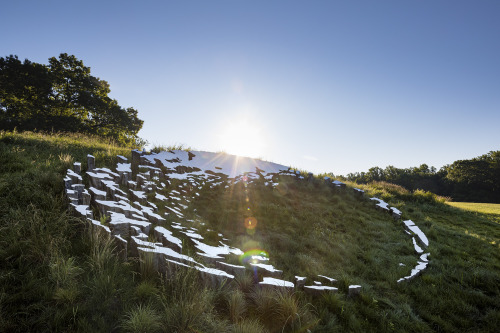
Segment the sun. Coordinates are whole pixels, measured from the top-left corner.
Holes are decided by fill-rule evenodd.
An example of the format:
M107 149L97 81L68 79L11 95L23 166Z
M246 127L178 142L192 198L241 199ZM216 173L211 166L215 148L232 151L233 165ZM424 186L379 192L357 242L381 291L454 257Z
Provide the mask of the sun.
M227 153L241 156L257 158L261 156L263 152L264 144L261 131L261 127L249 119L245 118L241 118L233 120L227 122L221 132L219 137L220 139L219 146Z

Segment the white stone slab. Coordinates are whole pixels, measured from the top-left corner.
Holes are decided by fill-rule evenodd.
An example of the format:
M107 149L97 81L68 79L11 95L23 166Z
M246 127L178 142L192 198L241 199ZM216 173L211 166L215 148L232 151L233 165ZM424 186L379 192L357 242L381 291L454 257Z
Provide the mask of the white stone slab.
M263 286L264 285L281 287L293 289L294 288L294 284L291 282L284 280L274 278L270 277L264 277L262 282L259 282L259 285Z
M410 226L408 227L412 232L416 234L422 243L427 247L429 244L429 242L426 236L420 229L418 226L414 225L415 226Z
M415 251L418 253L423 253L423 249L421 247L420 248L416 242L415 238L413 236L412 239Z

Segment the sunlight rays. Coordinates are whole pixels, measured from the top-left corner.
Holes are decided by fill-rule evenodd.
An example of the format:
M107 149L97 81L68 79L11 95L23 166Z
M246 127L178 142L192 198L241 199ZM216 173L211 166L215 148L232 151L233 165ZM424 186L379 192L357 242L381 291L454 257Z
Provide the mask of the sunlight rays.
M264 146L264 142L262 138L261 128L259 125L247 118L240 117L236 119L231 120L226 123L219 136L219 144L227 153L236 155L256 158L262 155Z

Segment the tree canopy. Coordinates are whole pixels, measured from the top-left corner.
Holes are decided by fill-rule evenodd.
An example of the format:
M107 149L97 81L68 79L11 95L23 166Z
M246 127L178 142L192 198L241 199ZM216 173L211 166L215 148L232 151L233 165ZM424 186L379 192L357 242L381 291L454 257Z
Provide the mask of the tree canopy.
M441 195L450 197L457 201L487 202L500 203L500 151L492 151L487 154L468 160L459 160L438 170L423 163L420 167L415 167L403 169L397 168L393 166L389 166L384 169L377 167L370 168L368 172L354 173L348 174L346 179L360 183L368 183L374 181L384 181L400 185L410 190L422 189L428 191Z
M110 90L109 83L90 74L91 70L73 55L62 53L59 58L51 57L48 65L32 62L26 59L22 63L17 56L12 55L0 59L0 128L7 130L26 130L80 132L111 138L120 143L128 145L141 145L142 141L137 135L144 122L138 118L138 112L133 108L122 108L116 100L109 97Z

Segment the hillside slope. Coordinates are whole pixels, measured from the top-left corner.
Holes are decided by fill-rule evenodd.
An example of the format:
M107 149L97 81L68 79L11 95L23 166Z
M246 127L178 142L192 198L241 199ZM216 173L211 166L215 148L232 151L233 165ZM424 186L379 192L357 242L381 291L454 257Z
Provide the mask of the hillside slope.
M105 237L92 235L85 222L69 213L62 180L66 171L76 161L86 161L87 154L95 155L97 166L116 166L116 155L130 156L130 151L87 138L4 133L0 137L0 254L1 262L0 331L180 331L224 332L303 331L307 328L314 332L350 331L495 331L500 324L500 257L499 252L500 226L493 219L468 213L445 205L428 193L409 193L401 188L387 184L366 185L363 189L371 196L379 197L402 211L404 220L413 220L429 238L430 263L422 275L410 281L396 282L401 276L405 276L415 263L414 246L399 222L393 220L388 214L375 210L373 201L358 198L352 190L340 191L326 186L322 180L304 182L283 178L276 187L236 184L230 187L207 187L186 207L186 214L196 217L199 228L209 236L221 232L235 246L245 251L255 248L266 251L273 265L284 271L284 279L292 280L296 274L314 279L319 274L336 278L339 293L316 298L299 290L292 294L257 290L248 278L238 279L236 287L204 288L188 270L168 278L159 276L148 263L133 259L123 262L113 253L114 243ZM347 290L351 284L362 285L360 297L348 297ZM244 226L247 217L253 217L259 223L251 233ZM175 222L179 217L171 216L166 222ZM170 186L178 186L182 180L174 180Z

